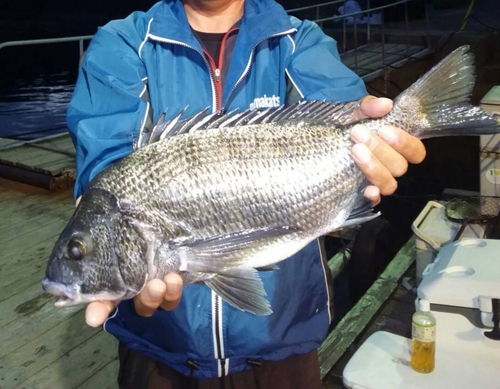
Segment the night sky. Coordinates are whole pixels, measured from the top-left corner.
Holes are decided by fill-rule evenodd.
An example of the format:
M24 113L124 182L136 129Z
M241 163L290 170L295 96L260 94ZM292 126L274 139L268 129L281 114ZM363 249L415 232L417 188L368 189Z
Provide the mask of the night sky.
M88 35L94 34L97 28L111 20L125 17L135 10L141 10L145 11L159 0L72 0L64 2L57 0L0 0L0 41L48 38L65 36ZM320 0L305 1L301 0L277 0L287 9L302 7L309 4L319 4ZM331 16L339 6L324 7L325 16ZM304 13L301 17L308 18L314 17L315 13L308 14ZM376 1L388 1L386 0L372 0ZM358 0L362 2L367 0Z

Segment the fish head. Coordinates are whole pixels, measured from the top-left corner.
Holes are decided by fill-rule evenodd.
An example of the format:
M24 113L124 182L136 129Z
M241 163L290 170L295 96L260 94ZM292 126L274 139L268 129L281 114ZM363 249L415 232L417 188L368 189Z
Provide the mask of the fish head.
M121 215L117 206L115 197L107 191L94 191L83 195L80 203L71 219L59 237L52 251L42 284L44 290L59 297L55 303L57 307L69 306L101 300L117 300L123 298L128 292L120 270L118 254L115 246L119 232Z

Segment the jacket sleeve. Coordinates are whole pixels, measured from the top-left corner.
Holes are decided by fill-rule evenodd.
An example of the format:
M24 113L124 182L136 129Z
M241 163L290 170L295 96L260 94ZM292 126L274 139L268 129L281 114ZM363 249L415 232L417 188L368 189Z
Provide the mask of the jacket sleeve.
M138 53L141 41L133 15L127 19L113 22L100 29L94 37L86 53L80 69L73 96L68 109L67 116L68 127L76 149L76 169L75 198L81 195L83 191L93 177L112 163L130 153L133 148L133 143L141 126L145 124L146 117L149 113L149 103L142 96L146 95L146 84L147 80L145 67Z
M308 100L319 99L325 99L337 102L346 102L358 100L367 95L364 81L345 65L341 61L335 40L323 33L321 29L314 23L306 20L302 21L292 17L292 22L298 31L292 36L294 43L293 53L286 70L294 87L301 97Z

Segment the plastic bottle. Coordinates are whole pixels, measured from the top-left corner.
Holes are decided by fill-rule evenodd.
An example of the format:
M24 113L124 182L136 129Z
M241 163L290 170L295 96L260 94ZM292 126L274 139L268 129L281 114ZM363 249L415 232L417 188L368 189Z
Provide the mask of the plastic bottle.
M419 310L412 315L412 344L411 367L416 371L420 373L430 373L434 370L435 364L435 349L436 321L435 317L430 311L430 303L426 300L419 300Z

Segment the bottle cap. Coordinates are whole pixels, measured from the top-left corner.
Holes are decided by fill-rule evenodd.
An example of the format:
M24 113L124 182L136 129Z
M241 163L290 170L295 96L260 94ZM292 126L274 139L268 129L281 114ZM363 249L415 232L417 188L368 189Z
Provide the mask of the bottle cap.
M419 301L419 311L425 312L429 312L430 310L430 302L427 300L422 299L420 300Z

